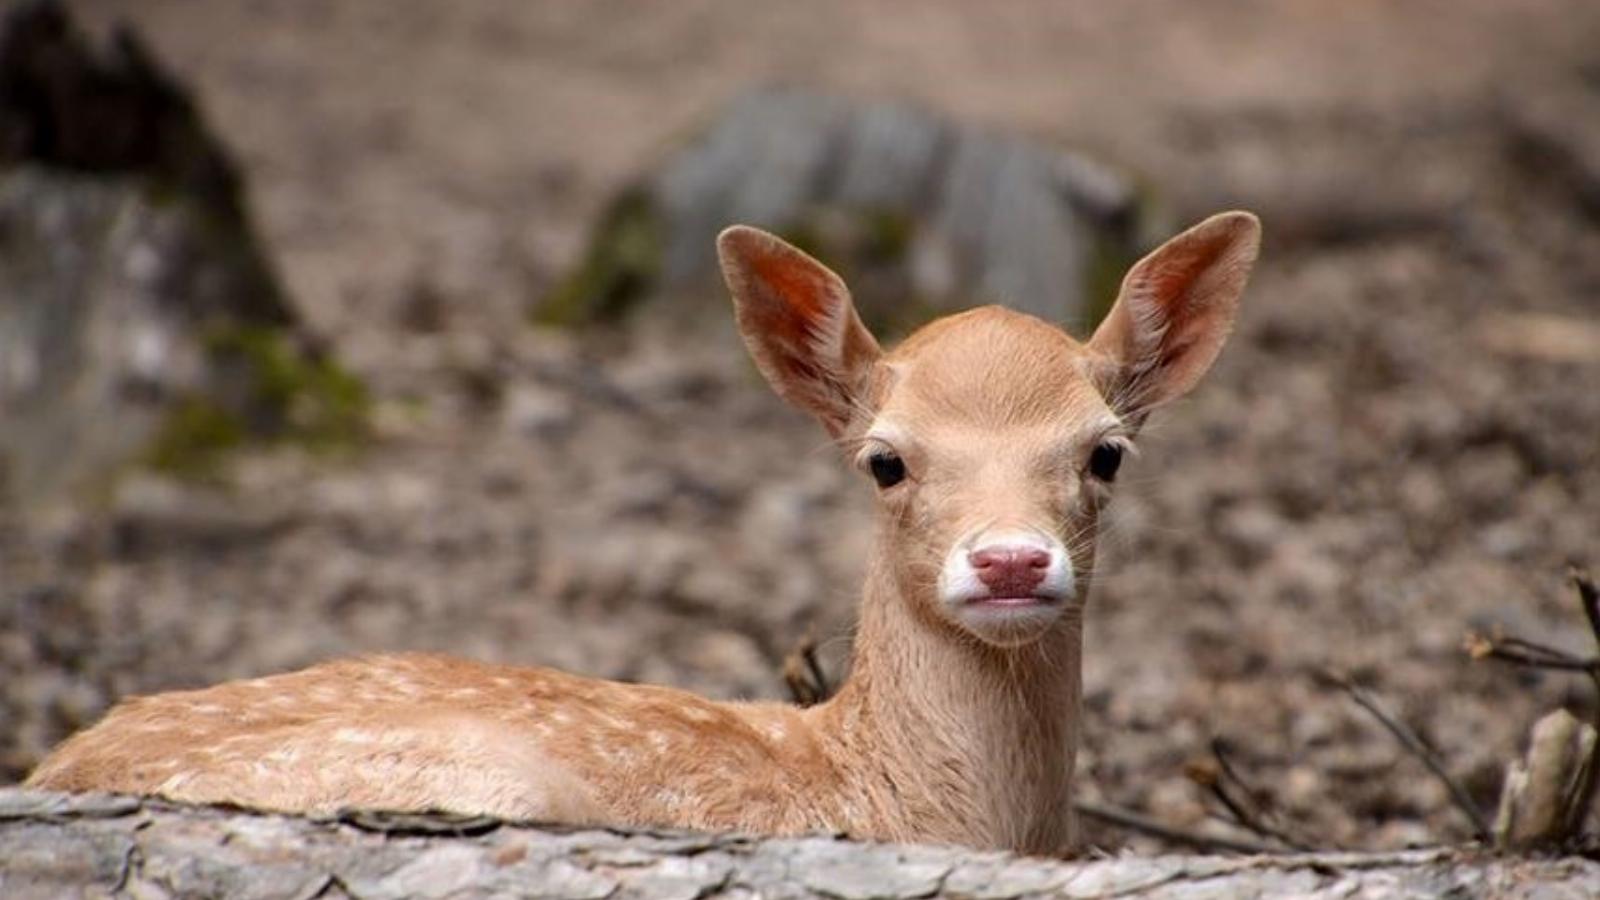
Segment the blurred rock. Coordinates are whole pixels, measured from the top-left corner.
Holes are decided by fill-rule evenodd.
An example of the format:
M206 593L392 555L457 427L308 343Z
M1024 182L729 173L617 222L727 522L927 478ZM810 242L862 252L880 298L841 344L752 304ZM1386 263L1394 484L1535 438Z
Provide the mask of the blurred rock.
M244 219L242 181L228 153L209 133L189 93L173 80L129 27L115 28L105 48L93 49L77 29L64 6L55 0L29 0L15 5L0 23L0 162L8 168L35 163L77 173L138 173L201 203L208 211L238 224ZM275 292L264 291L241 300L266 320L286 323L290 318Z
M569 429L575 416L574 405L570 395L538 384L524 384L516 387L507 394L502 415L506 427L516 433L529 437L550 437L558 435Z
M334 443L349 437L364 401L360 386L322 357L290 308L250 229L239 173L183 89L164 72L132 32L120 28L103 50L91 46L57 2L28 2L12 9L0 25L0 421L0 497L31 504L105 476L131 459L181 470L206 465L216 452L253 437L294 435Z
M1141 224L1138 199L1131 181L1077 154L1012 135L949 122L919 108L889 103L860 103L795 89L753 91L738 100L698 138L620 194L593 234L585 260L534 307L535 319L558 324L605 320L662 297L695 305L721 295L714 252L714 236L727 225L743 222L772 230L843 272L867 323L893 331L978 302L1001 302L1051 320L1079 325L1096 320L1138 248Z
M1547 86L1544 90L1519 94L1513 102L1507 102L1505 112L1513 157L1522 169L1544 185L1554 194L1572 201L1594 221L1600 221L1600 90L1575 78L1571 83Z

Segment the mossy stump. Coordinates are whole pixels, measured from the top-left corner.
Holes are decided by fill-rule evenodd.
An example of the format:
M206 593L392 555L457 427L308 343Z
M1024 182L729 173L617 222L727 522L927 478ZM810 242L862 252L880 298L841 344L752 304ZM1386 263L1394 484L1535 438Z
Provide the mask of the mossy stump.
M859 102L800 90L772 89L747 94L659 166L625 188L597 224L583 259L532 307L531 317L539 323L564 326L609 321L639 311L694 324L724 314L713 249L716 232L732 223L754 224L781 235L839 271L851 285L863 317L879 331L901 332L941 313L995 301L1078 328L1097 322L1117 287L1107 272L1121 273L1138 253L1148 228L1145 199L1131 179L1084 156L1046 143L951 122L912 105Z

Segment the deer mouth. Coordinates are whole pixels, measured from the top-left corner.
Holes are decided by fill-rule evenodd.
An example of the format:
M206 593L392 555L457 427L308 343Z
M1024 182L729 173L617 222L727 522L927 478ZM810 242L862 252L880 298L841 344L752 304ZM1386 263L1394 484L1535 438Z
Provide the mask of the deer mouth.
M986 643L1001 647L1021 646L1042 635L1058 622L1072 614L1071 595L1037 590L1031 593L1012 595L981 594L962 598L948 609L959 626Z
M1061 598L1052 596L1040 595L1029 595L1027 596L990 596L973 598L967 601L968 606L1000 608L1019 608L1037 606L1051 605L1061 602Z

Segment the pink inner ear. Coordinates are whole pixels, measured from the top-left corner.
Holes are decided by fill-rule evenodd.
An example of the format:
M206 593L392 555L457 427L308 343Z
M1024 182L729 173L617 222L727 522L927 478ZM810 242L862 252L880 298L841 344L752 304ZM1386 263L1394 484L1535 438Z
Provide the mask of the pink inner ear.
M844 358L835 358L844 348L829 346L825 339L834 327L833 319L842 313L838 306L845 301L841 287L820 264L782 248L755 254L746 260L751 274L772 302L752 305L748 312L755 314L757 328L763 335L767 362L778 369L785 382L780 389L790 399L808 407L827 418L828 393L837 389L831 382L843 376Z
M1213 217L1177 236L1136 264L1125 281L1121 298L1090 343L1121 367L1121 383L1115 387L1131 406L1157 406L1187 392L1211 366L1231 328L1234 312L1256 254L1260 225L1249 214L1227 213Z
M804 264L780 252L761 254L752 261L752 268L759 279L767 284L784 301L791 314L801 321L814 326L828 315L824 297L827 287L812 269L812 265Z
M768 233L736 225L719 237L719 251L735 304L735 311L743 337L759 367L779 393L794 404L818 417L835 435L847 426L858 399L856 394L881 351L855 315L846 286L825 266Z

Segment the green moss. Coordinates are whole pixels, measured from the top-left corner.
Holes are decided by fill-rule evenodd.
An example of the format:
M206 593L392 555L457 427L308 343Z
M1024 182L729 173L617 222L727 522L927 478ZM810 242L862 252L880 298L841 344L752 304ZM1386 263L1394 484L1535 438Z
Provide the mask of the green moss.
M918 224L911 214L887 210L868 210L861 214L864 236L861 252L866 262L872 265L906 265Z
M146 452L146 461L151 467L174 474L195 477L214 474L226 453L242 445L247 437L241 418L202 398L188 398L168 412Z
M616 320L630 313L659 287L665 247L664 221L646 188L637 188L624 192L609 206L594 231L582 261L530 307L530 320L539 325L566 327ZM918 228L914 215L896 210L847 208L813 205L771 231L786 241L826 263L853 285L870 283L880 285L905 280L903 272ZM895 323L897 330L902 323L919 324L928 317L926 303L900 303L897 297L895 315L879 317ZM912 308L915 315L902 315L899 306ZM671 298L674 303L687 298Z
M216 396L192 396L181 401L165 416L147 452L146 461L157 469L183 475L213 474L225 455L251 441L299 446L318 452L343 452L357 449L366 437L370 401L363 383L328 359L296 347L282 331L262 326L232 326L213 332L204 344L219 387Z
M1091 329L1099 324L1115 303L1122 280L1129 268L1139 260L1148 225L1159 217L1155 214L1160 202L1154 186L1144 180L1135 180L1133 204L1114 221L1093 229L1094 238L1084 276L1084 295L1087 299L1087 327Z
M142 199L155 209L170 209L176 207L187 198L172 184L160 179L146 178L140 180L141 194Z
M851 287L859 314L871 331L883 337L904 334L929 321L944 311L940 306L912 292L908 276L909 256L918 225L913 215L893 210L827 207L815 207L775 232L781 238L811 255L838 273Z
M370 400L364 385L330 359L296 348L280 330L261 327L236 327L213 334L207 343L212 360L220 365L244 365L246 382L245 400L247 416L255 422L254 432L320 449L336 450L353 446L366 436Z
M916 232L916 221L910 214L886 209L866 209L817 206L775 231L780 238L842 272L858 267L904 265Z
M1123 277L1138 257L1132 243L1112 238L1096 232L1085 269L1083 294L1087 304L1085 312L1087 320L1084 324L1087 333L1099 324L1115 303Z
M845 266L837 251L824 237L824 230L817 220L821 215L806 215L786 224L774 232L781 239L811 256L836 269L841 269Z
M623 192L604 214L581 264L532 306L531 317L538 324L564 326L616 319L629 310L652 289L658 280L664 251L659 214L643 189Z

